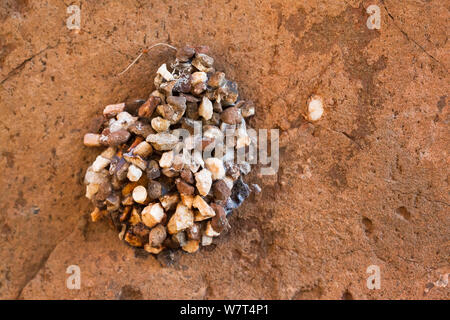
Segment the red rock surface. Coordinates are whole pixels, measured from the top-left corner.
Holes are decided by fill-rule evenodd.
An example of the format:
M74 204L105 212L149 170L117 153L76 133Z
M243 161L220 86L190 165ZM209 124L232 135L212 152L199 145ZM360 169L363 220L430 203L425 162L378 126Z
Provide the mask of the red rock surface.
M0 3L0 163L2 168L0 198L0 297L4 299L92 299L175 298L294 299L413 299L449 299L448 287L435 287L425 294L426 285L449 272L449 139L448 77L449 56L448 31L449 8L445 1L344 0L264 1L164 1L141 4L137 1L74 1L81 6L81 33L66 29L67 10L63 1L5 1ZM193 254L150 257L123 244L106 224L89 222L88 213L92 208L84 196L83 175L99 151L84 147L81 140L93 117L99 114L105 105L147 95L152 89L152 78L157 67L175 53L162 47L151 52L123 76L117 76L142 48L164 41L176 46L207 44L218 66L239 83L241 96L254 100L258 108L252 124L258 128L280 128L280 169L274 177L261 177L255 169L249 180L262 186L262 194L253 195L231 218L232 230L213 247ZM323 119L313 124L304 120L307 99L315 93L323 97L326 104ZM381 30L368 30L366 8L373 3L381 8ZM366 286L367 266L381 266L381 290L369 290ZM81 270L81 290L66 289L67 266L78 265Z

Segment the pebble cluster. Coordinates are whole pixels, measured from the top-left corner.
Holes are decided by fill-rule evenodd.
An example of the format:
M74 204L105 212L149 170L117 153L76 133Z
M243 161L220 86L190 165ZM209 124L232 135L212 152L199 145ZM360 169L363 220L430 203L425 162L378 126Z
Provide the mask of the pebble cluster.
M85 177L86 196L96 206L91 215L93 222L107 217L119 233L119 238L134 247L143 247L148 253L157 254L163 250L180 248L189 253L196 252L202 246L209 246L216 237L230 228L227 216L249 196L250 189L241 177L251 171L249 162L236 163L234 155L238 149L248 153L249 146L254 142L248 134L246 119L254 115L255 108L252 102L240 100L237 83L226 79L225 73L213 69L214 59L208 55L208 48L187 46L178 50L175 61L168 68L166 64L161 65L154 79L155 90L151 93L148 99L105 106L101 117L95 119L93 128L84 137L84 145L92 147L106 147L87 170ZM194 134L196 124L201 127L201 135Z

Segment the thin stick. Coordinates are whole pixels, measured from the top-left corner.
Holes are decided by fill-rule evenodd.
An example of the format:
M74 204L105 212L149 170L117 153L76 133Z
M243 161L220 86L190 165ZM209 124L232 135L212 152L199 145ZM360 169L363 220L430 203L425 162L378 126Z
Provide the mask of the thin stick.
M161 45L166 46L174 50L177 50L177 48L166 43L159 43L155 44L146 49L142 50L142 51L127 67L127 68L117 75L119 76L123 74L131 68L141 57L144 53L148 53L148 51L157 46Z

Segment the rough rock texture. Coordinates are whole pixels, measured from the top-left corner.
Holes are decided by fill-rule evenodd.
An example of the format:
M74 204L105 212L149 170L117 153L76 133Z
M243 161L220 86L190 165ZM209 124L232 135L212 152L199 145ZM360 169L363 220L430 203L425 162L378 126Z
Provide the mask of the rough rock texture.
M0 163L2 168L0 198L0 298L98 299L173 298L373 299L382 298L450 298L448 287L436 287L425 293L426 285L450 271L449 258L449 127L448 88L449 46L446 35L450 9L445 1L344 0L262 1L200 1L194 7L183 1L164 1L141 4L136 1L74 1L81 5L81 33L66 29L67 12L63 1L50 0L38 2L5 0L0 3ZM157 42L167 42L175 46L208 44L219 68L239 83L240 93L258 106L253 128L280 128L280 169L274 177L260 177L256 171L248 178L262 187L262 193L253 195L230 219L232 230L210 249L191 254L165 254L157 258L124 245L106 224L88 222L89 202L85 197L81 177L98 152L82 145L83 134L89 131L90 122L106 105L144 96L154 87L150 80L159 65L175 53L167 48L158 48L122 76L117 76L141 49ZM313 124L304 120L307 98L314 94L324 97L325 111L322 120ZM376 3L381 9L381 30L368 30L366 7ZM78 265L81 270L81 290L66 289L67 266ZM381 290L367 290L367 266L378 265L381 269Z

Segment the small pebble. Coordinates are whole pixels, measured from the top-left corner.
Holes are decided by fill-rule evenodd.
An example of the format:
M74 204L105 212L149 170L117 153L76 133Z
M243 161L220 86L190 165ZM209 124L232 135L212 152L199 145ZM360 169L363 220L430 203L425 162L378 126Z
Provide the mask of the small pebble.
M195 191L195 188L184 181L180 179L176 179L176 185L177 189L181 196L182 195L193 195Z
M164 216L164 211L162 207L159 203L152 203L144 208L141 213L143 222L147 227L151 228L161 222Z
M203 117L203 118L207 120L211 119L211 118L213 114L213 107L211 102L207 97L203 97L202 101L198 110L199 115Z
M214 211L203 198L198 195L194 198L193 205L193 207L198 209L198 211L196 215L195 216L195 221L202 221L204 220L215 216L215 212Z
M176 57L179 61L184 62L188 61L193 57L195 53L195 49L193 47L189 46L184 46L186 47L183 47L178 50L177 49Z
M221 200L226 200L230 197L231 193L231 188L229 188L228 184L223 180L219 180L213 183L213 194L216 199Z
M219 180L225 177L225 171L223 163L224 162L220 159L216 158L209 158L205 160L205 165L207 169L211 172L211 175L213 180Z
M194 222L194 216L192 210L182 204L178 204L178 205L174 214L169 221L167 226L169 234L175 234L188 228L192 226Z
M172 151L167 152L163 153L159 162L159 166L162 168L170 168L172 165L174 157L174 155Z
M151 124L153 129L158 132L163 132L168 130L171 124L169 120L164 119L160 117L156 117L151 120Z
M142 175L142 171L136 166L134 165L130 165L128 169L127 178L131 181L138 181Z
M166 228L161 224L156 225L153 229L152 228L149 234L149 242L150 246L154 247L158 247L163 243L167 236Z
M167 68L166 64L162 64L157 71L157 73L161 75L166 81L170 81L174 80L174 78L172 74L167 70Z
M319 121L322 116L324 112L323 101L322 97L316 96L312 96L308 104L308 120L313 121Z
M132 196L135 202L142 204L146 201L147 197L147 191L145 187L143 186L137 186L133 191Z
M202 169L202 170L196 173L195 174L196 186L198 190L200 195L206 196L208 194L212 184L212 176L210 171L206 169Z
M234 107L229 107L222 112L221 116L221 120L226 123L229 124L237 124L241 122L242 118L238 108Z
M175 136L169 133L160 133L156 134L150 134L146 139L147 142L151 143L153 147L157 150L161 151L172 150L178 142L179 141L178 137Z

